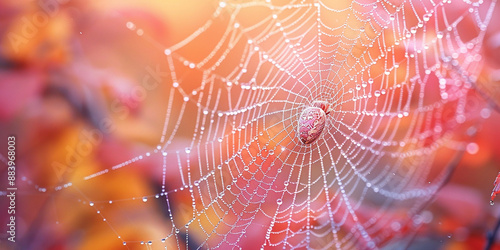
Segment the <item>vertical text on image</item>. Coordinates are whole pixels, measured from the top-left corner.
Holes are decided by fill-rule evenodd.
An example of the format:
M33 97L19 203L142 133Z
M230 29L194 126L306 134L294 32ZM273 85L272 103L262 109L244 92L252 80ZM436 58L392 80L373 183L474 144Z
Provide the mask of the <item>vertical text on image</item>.
M16 226L15 222L16 218L15 213L16 215L16 193L17 189L15 184L16 176L16 167L15 163L16 157L16 136L9 136L7 139L7 150L8 148L7 156L8 160L7 165L8 165L7 176L8 183L7 192L7 197L9 201L8 211L7 212L9 216L8 221L7 228L8 240L15 243L16 231Z

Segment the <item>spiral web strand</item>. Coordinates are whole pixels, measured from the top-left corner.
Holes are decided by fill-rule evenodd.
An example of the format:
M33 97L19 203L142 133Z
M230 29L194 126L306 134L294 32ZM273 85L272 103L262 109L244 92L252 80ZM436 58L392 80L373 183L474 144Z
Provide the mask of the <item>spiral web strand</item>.
M474 93L472 83L481 70L481 44L496 1L469 1L266 1L213 2L213 15L193 33L178 43L165 48L165 60L170 73L164 128L157 148L120 164L85 177L84 182L97 179L149 157L159 156L158 172L161 176L161 192L117 201L97 201L88 194L85 198L94 207L105 207L117 202L144 202L145 207L153 199L161 200L169 223L162 239L125 239L113 226L119 222L106 220L105 208L99 214L125 245L142 244L172 248L198 248L241 247L246 240L259 247L324 249L362 247L372 248L379 247L426 221L420 210L443 183L453 162L466 147L486 108ZM331 107L324 131L314 143L302 144L296 135L299 117L304 108L310 107L314 101L326 101ZM445 164L434 160L437 154L446 155Z

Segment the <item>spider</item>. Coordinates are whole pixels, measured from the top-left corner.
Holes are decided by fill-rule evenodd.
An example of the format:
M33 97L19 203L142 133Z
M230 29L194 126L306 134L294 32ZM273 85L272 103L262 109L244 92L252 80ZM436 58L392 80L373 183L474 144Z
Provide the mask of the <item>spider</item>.
M298 123L298 136L300 140L303 144L309 144L315 141L321 134L325 126L326 120L326 116L331 112L330 105L325 101L314 101L311 107L305 108L301 113Z

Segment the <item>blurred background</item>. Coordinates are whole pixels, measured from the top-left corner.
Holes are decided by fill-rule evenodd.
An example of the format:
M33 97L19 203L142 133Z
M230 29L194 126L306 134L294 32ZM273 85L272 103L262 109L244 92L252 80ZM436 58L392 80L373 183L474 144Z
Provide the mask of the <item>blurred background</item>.
M164 49L190 35L211 16L219 2L194 0L140 1L136 0L108 1L59 0L29 1L1 0L0 5L0 122L1 154L6 155L6 136L16 136L17 154L17 241L14 245L7 241L5 225L0 232L0 249L121 249L123 240L164 239L168 221L165 204L149 200L147 205L140 199L130 202L130 198L156 194L161 185L159 157L155 156L95 179L87 177L155 149L162 133L169 93L166 86L165 73L168 69ZM427 209L432 218L414 237L409 249L480 249L485 246L488 232L493 228L500 216L500 207L489 203L493 183L500 169L500 115L493 110L475 137L475 146L468 149L448 183L436 196L433 202ZM500 87L500 26L500 8L496 7L496 15L486 34L484 48L485 67L482 74L491 90L488 95L493 101L500 102L500 95L495 94ZM8 224L6 197L0 197L0 225ZM7 175L6 165L2 164L0 168L1 189L5 191ZM90 205L91 199L114 204L104 206L99 203ZM177 249L176 243L167 241L166 245ZM147 247L137 243L137 248Z

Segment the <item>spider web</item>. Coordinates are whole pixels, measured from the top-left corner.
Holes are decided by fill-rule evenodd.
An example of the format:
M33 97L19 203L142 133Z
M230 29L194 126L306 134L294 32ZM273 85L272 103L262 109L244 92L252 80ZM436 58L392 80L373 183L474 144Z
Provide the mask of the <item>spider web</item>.
M488 110L475 93L474 84L481 69L481 44L496 2L470 1L274 1L214 1L212 16L194 32L178 43L165 46L165 59L169 69L169 87L164 126L157 148L117 165L85 177L85 181L101 178L149 157L158 156L161 188L157 193L123 199L119 202L143 202L144 206L151 205L150 199L161 200L169 222L163 238L126 239L114 227L119 221L106 221L124 245L142 244L172 248L220 248L239 247L250 242L257 247L329 249L334 248L375 248L388 243L391 239L404 236L429 219L420 212L447 178ZM302 144L296 135L298 120L302 111L316 101L327 101L333 109L327 116L325 129L317 140L310 144ZM106 207L118 201L100 201L87 194L88 202L106 220ZM127 27L134 30L136 25L129 23Z

